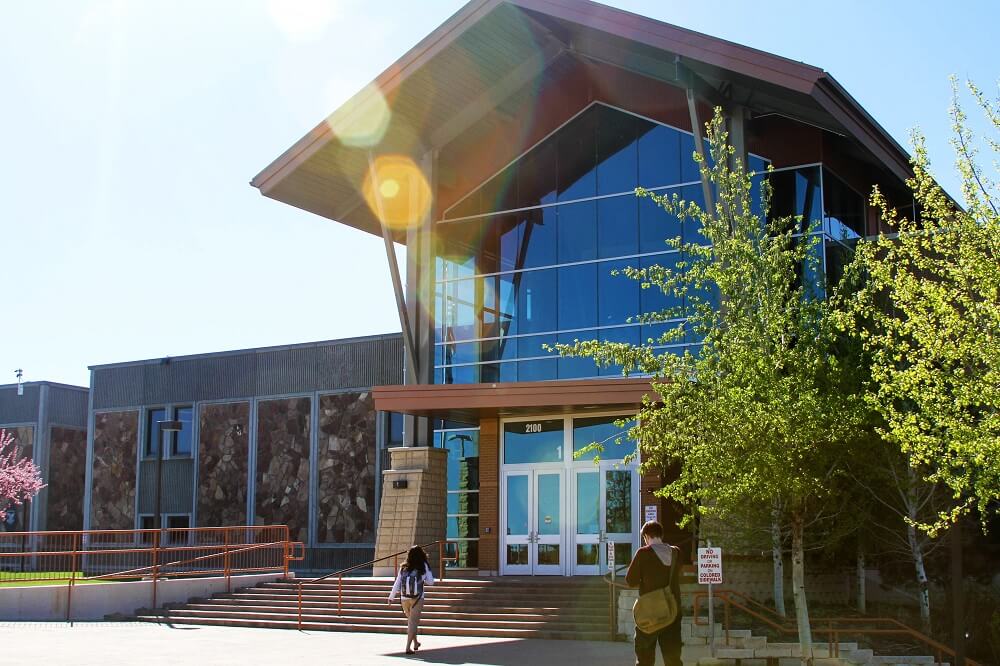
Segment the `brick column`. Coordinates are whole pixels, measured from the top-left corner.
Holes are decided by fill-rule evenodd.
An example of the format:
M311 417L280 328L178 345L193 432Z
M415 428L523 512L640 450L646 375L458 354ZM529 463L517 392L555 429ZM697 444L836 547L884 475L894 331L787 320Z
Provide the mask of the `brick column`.
M446 535L447 493L447 450L427 447L396 447L390 449L390 469L383 471L383 486L376 542L376 559L406 550L414 544L425 544L444 539ZM395 576L394 563L392 559L375 564L373 572L374 576ZM435 575L441 577L438 568L438 553L436 549L428 552ZM394 488L394 481L405 481L406 488Z

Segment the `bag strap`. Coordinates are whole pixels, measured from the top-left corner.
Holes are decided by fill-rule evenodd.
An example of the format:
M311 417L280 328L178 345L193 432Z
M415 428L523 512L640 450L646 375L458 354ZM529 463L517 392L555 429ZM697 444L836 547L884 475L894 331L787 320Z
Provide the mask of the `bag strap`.
M677 580L677 571L680 565L679 558L680 551L678 547L671 545L672 553L670 580L669 586L673 592L674 585Z

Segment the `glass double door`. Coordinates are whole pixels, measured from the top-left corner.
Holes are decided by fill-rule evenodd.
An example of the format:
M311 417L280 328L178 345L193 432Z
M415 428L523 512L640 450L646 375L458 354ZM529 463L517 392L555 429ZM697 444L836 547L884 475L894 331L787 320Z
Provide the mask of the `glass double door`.
M507 471L503 473L506 501L506 531L504 561L504 573L511 575L562 575L564 569L563 562L564 488L565 472L559 469Z
M502 431L500 570L505 575L598 575L608 571L608 544L613 544L616 567L628 563L637 544L639 491L637 462L625 464L622 458L635 450L634 443L621 447L612 443L623 430L614 425L615 417L587 416L504 421ZM605 443L604 457L599 462L585 450L590 442Z

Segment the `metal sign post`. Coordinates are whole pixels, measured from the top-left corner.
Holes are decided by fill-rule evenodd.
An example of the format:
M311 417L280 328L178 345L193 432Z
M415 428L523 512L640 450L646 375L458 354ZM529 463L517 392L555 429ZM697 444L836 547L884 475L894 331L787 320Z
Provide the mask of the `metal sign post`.
M722 548L712 547L710 540L706 548L698 548L698 583L708 585L709 633L709 643L712 657L716 656L714 638L715 633L713 585L722 583Z

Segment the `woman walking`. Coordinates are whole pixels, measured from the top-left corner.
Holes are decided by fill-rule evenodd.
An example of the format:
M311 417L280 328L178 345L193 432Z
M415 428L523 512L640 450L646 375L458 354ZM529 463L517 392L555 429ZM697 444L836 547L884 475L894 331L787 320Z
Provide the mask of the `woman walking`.
M636 666L654 666L657 646L660 646L665 666L682 666L681 655L681 619L679 609L680 594L677 572L681 565L679 549L663 542L663 527L658 522L650 521L641 526L641 535L645 545L637 551L630 564L626 574L626 582L631 588L639 587L640 601L645 597L651 602L651 606L643 605L644 609L652 607L655 612L669 617L670 611L666 609L673 603L674 620L665 625L646 632L637 627L635 641ZM639 619L641 601L637 603L637 624Z
M421 547L415 545L408 550L406 562L401 567L389 596L388 602L390 606L397 595L401 595L401 602L403 613L408 619L408 628L406 648L406 654L412 654L421 646L417 639L417 632L424 599L424 586L433 585L435 581L429 566L427 555Z

